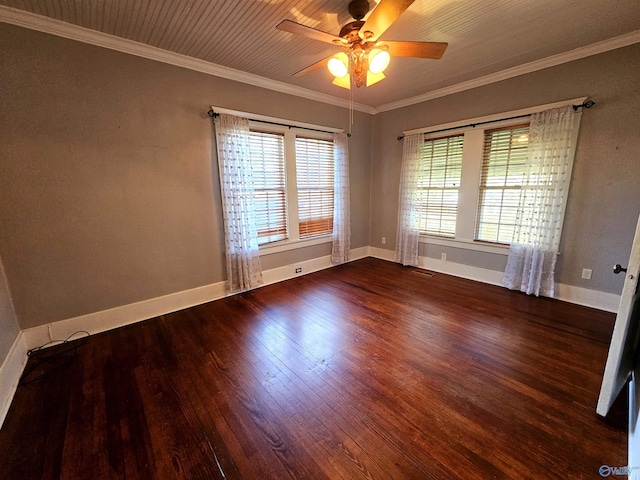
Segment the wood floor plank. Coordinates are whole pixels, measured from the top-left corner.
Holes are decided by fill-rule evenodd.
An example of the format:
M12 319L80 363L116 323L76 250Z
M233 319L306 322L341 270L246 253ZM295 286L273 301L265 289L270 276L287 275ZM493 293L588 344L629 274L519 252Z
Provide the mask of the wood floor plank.
M345 402L341 403L339 407L345 406L349 409L345 411L340 409L341 416L355 419L359 422L355 432L372 432L371 426L377 422L370 419L371 414L363 406L361 396L351 397L358 392L353 387L363 387L359 384L355 385L344 382L338 377L330 377L336 382L329 382L325 379L331 372L331 362L326 362L324 358L317 357L317 348L308 349L292 339L287 342L273 342L270 352L277 357L284 357L287 364L292 366L294 372L300 381L312 385L329 403L335 403L334 399L341 395L345 397ZM402 473L398 478L408 478L418 475L422 478L429 478L428 472L422 469L420 464L415 462L411 457L406 455L404 447L399 446L390 436L383 440L379 435L372 438L368 436L358 444L377 443L377 448L371 451L370 457L374 458L384 452L386 457L398 456L398 461L392 465L399 466ZM286 348L286 357L275 348L279 346ZM276 328L270 328L270 336L277 332ZM287 336L282 331L278 331L278 335ZM364 389L370 390L369 386L365 382ZM390 468L391 462L386 462L386 467ZM289 321L282 325L290 325ZM298 332L297 326L294 330ZM297 337L294 332L293 337Z
M497 287L440 274L432 275L385 261L368 258L97 335L79 342L69 361L54 368L46 362L34 371L44 377L19 387L0 435L0 479L219 479L249 478L372 479L598 478L600 465L626 465L626 403L623 395L605 420L594 412L615 315L546 298L534 298Z
M297 370L297 373L290 372L289 378L289 384L294 386L299 384L306 385L306 383L300 380L307 378L308 374L312 374L313 368L304 367L307 358L300 358L296 356L295 352L289 351L286 357L289 365L301 366L303 370ZM345 446L344 442L339 444L340 448L339 451L348 457L350 462L352 462L357 466L359 470L363 470L362 466L358 461L354 454ZM254 337L254 341L256 346L255 352L257 352L268 346L262 344ZM276 354L277 357L279 352L272 347L281 343L276 343L269 345L272 349L268 350L269 354ZM269 338L273 339L275 329L269 332ZM275 369L270 369L271 372L275 371L280 372L280 367L276 366ZM282 368L288 370L287 364L282 363ZM307 393L304 400L309 402L309 396ZM246 339L251 338L249 334L243 337ZM333 418L336 414L332 414L329 418ZM322 408L321 404L315 408ZM354 478L352 475L346 478ZM240 308L236 305L235 309ZM267 343L271 343L269 340Z

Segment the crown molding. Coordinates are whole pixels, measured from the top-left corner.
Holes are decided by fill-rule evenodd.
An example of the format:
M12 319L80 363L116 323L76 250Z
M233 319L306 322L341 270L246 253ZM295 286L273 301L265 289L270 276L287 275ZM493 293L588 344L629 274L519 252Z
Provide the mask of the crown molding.
M413 97L379 106L375 110L375 114L408 106L468 90L533 72L558 65L634 44L640 43L640 29L623 35L538 60L454 85L435 90Z
M350 108L349 100L322 93L233 69L123 38L89 29L25 11L0 5L0 22L6 23L109 49L231 80L344 108ZM640 29L623 35L504 70L464 82L428 92L420 95L374 107L354 102L352 109L372 115L416 104L479 87L612 50L628 46L640 42Z
M581 105L589 98L585 96L571 99L503 112L464 120L414 129L402 132L403 136L422 133L428 134L443 130L447 130L450 135L457 134L458 131L472 129L481 124L492 124L489 128L497 128L499 123L513 121L515 117L523 117L547 110L572 105ZM578 114L582 113L582 108L575 112ZM451 243L450 239L439 240ZM455 131L453 129L460 129Z
M345 108L350 108L350 101L304 88L226 67L184 55L168 51L145 44L78 26L29 12L0 5L0 22L6 23L109 49L180 67L223 78L328 104ZM375 114L375 109L370 106L353 102L353 109L359 111L370 114Z

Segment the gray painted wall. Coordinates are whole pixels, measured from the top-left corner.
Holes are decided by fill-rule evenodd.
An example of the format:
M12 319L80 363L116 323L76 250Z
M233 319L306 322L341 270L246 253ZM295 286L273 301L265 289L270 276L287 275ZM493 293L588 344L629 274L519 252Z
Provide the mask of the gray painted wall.
M0 23L0 96L3 103L0 127L0 250L11 285L18 326L27 328L218 282L224 279L221 218L212 122L205 113L210 105L347 129L348 113L343 109ZM373 116L357 113L350 143L351 171L352 247L381 246L380 237L387 237L386 248L394 248L401 144L394 138L404 130L495 113L585 95L597 100L598 106L584 113L566 219L558 279L565 283L619 294L623 280L610 274L611 264L627 260L640 204L637 181L640 176L640 145L638 141L640 98L636 89L640 71L640 44L450 96ZM503 256L429 245L426 255L437 257L444 250L452 261L497 270L503 269ZM327 244L262 257L265 270L330 253ZM15 339L16 325L1 323L1 332ZM581 267L593 268L593 281L580 279Z
M460 93L376 115L373 122L372 172L371 246L394 249L397 225L398 191L402 145L396 138L403 131L461 120L584 96L588 96L597 102L597 106L583 113L561 245L561 254L557 270L557 282L617 294L622 291L623 277L611 274L613 264L626 262L629 257L635 227L640 211L640 96L638 85L640 74L640 44L612 51ZM426 255L439 259L441 252L447 252L449 260L495 270L503 270L506 263L504 256L471 251L461 252L451 248L429 245ZM582 268L593 268L592 281L581 279ZM386 246L380 242L383 236L387 238ZM460 207L476 209L474 204Z
M206 114L210 105L346 129L349 116L346 109L283 94L5 24L0 24L0 84L2 103L0 129L0 250L12 288L15 310L21 328L27 328L218 282L224 280L223 237L213 124ZM352 226L352 248L369 245L371 116L357 113L350 142ZM265 268L272 268L330 253L326 245L265 256Z

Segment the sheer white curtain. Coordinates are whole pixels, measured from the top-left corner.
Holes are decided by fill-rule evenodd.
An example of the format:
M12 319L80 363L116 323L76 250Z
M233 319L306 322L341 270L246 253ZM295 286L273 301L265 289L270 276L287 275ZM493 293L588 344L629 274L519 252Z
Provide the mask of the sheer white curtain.
M418 184L420 179L420 161L424 147L424 134L406 135L403 142L403 149L399 196L399 206L398 223L395 258L397 262L407 265L418 266L418 250L420 233L417 227L417 204L418 200L417 193Z
M333 225L333 235L332 254L331 258L333 263L342 263L349 260L350 246L350 204L349 171L348 139L346 133L335 133L333 138L334 150L334 202Z
M225 249L228 287L230 291L241 291L253 288L263 283L259 255L257 227L255 222L252 173L249 162L250 141L249 134L249 123L247 119L228 115L220 114L215 121L225 237Z
M502 284L508 288L536 295L554 297L555 269L559 248L565 203L565 194L569 186L573 158L572 145L576 115L570 105L533 114L531 119L527 159L525 166L525 180L521 192L516 227Z

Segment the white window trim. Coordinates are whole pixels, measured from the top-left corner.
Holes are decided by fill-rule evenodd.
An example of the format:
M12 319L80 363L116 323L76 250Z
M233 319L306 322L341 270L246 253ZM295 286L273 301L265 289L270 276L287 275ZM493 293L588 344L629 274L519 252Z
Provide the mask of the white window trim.
M528 121L527 115L568 105L582 105L589 97L580 97L573 99L490 115L471 119L404 131L403 135L410 135L420 133L425 133L425 139L435 138L459 134L464 134L464 141L462 165L461 184L459 191L459 205L473 205L475 208L458 208L455 239L432 235L420 234L420 242L426 244L437 245L503 255L508 256L510 246L483 242L475 240L475 228L482 162L482 156L476 153L482 152L485 130L521 124ZM575 128L571 155L575 154L578 128ZM564 201L566 205L568 190L566 188Z
M561 107L567 105L581 105L589 98L585 96L563 101L557 102L515 110L464 120L437 125L414 129L402 132L404 136L421 133L429 134L437 130L453 129L445 133L448 135L457 133L453 128L460 127L460 131L465 131L475 128L467 125L477 124L485 122L495 122L497 123L488 126L484 125L479 126L483 128L496 128L500 126L497 122L501 122L503 119L522 115L529 115L553 108Z
M292 127L254 122L250 119L249 123L250 129L283 134L284 138L286 205L287 221L289 238L274 242L263 244L258 247L261 254L272 254L332 242L332 234L328 234L309 238L301 239L299 235L298 206L296 201L291 203L290 199L297 198L297 192L295 150L295 140L297 136L327 140L333 140L333 134ZM281 119L279 123L288 122Z
M285 140L285 173L286 179L292 178L296 179L295 156L292 162L287 159L287 151L295 153L295 139L296 135L327 140L333 140L333 133L344 133L346 130L320 125L312 124L247 112L239 111L215 106L211 106L212 110L217 113L227 114L247 118L251 129L284 134ZM297 202L289 202L289 198L297 198L297 186L295 181L285 181L286 189L286 200L287 220L289 228L289 238L284 240L260 245L259 250L262 255L278 253L332 242L333 238L332 234L319 235L311 238L299 239L299 230Z
M260 253L265 255L278 253L322 244L331 243L332 241L332 234L326 234L324 235L318 236L311 238L292 240L283 240L262 245L259 247Z
M333 133L344 133L345 130L336 128L301 122L258 114L233 110L221 107L211 106L211 109L216 113L227 114L264 122L270 122L282 124L287 124L283 128L288 129L288 126L295 127L300 127L300 129L310 129L320 130ZM309 130L308 133L324 133L322 132L316 132ZM279 127L276 125L266 125L270 127Z

